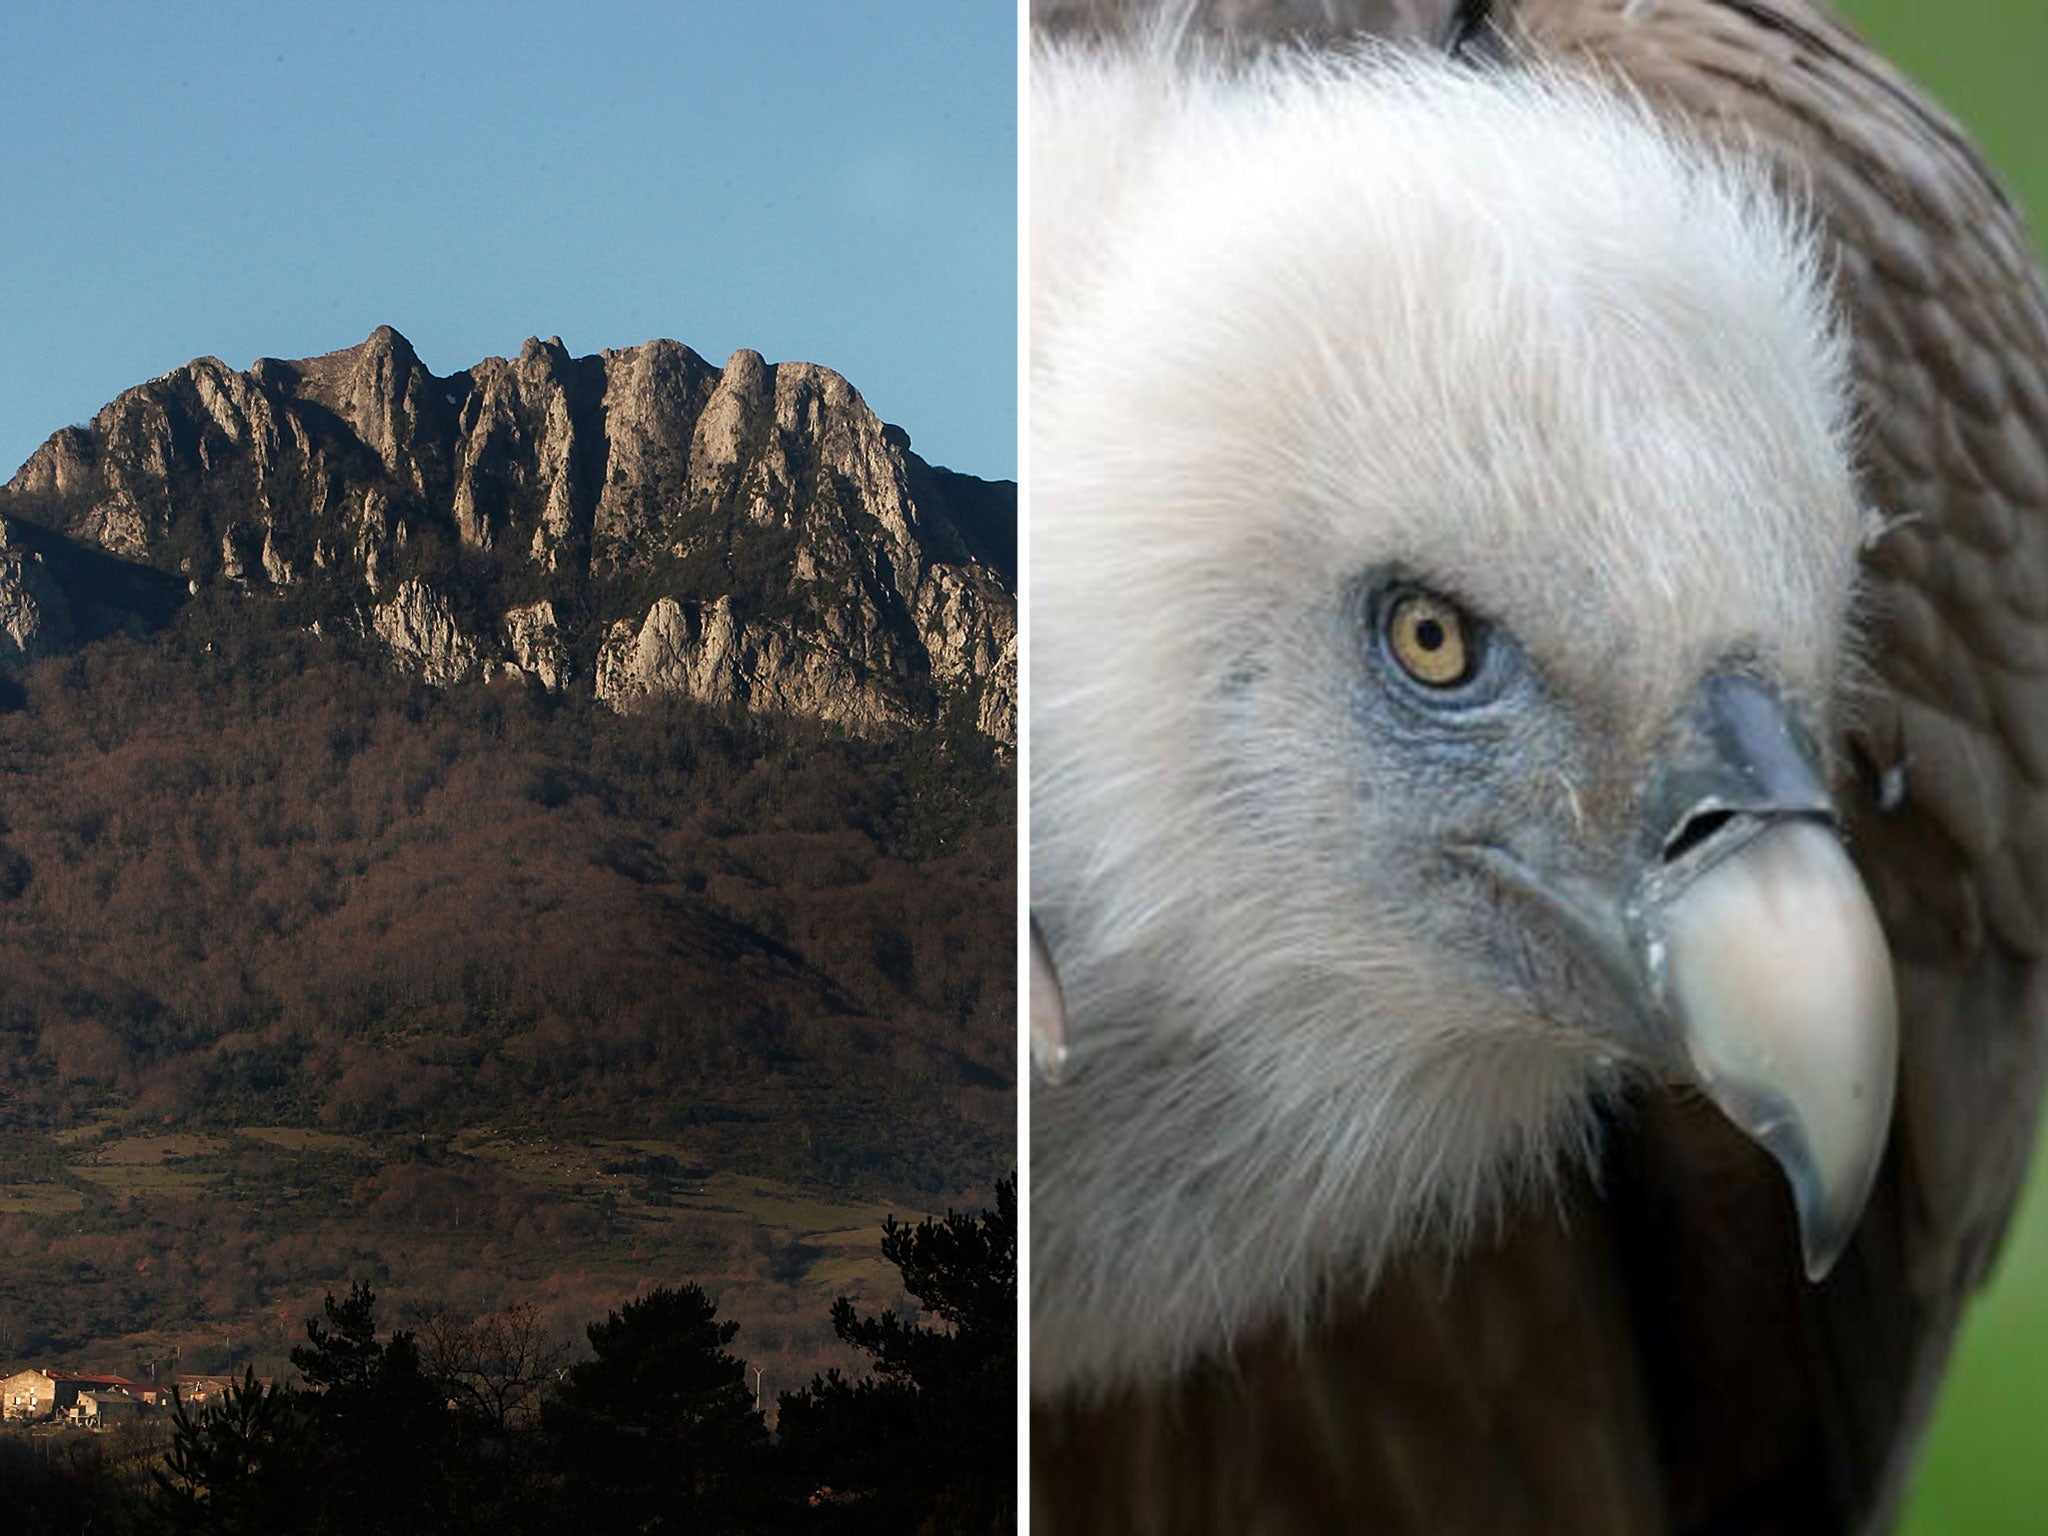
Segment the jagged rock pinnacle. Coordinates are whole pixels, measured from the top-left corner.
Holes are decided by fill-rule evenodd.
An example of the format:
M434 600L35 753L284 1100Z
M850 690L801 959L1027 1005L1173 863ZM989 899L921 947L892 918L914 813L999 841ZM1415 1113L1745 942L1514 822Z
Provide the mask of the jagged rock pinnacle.
M293 362L264 358L242 373L206 357L120 395L89 424L53 434L0 494L0 525L29 523L158 573L195 592L220 585L261 597L320 576L322 632L351 632L384 644L396 664L442 686L513 671L548 689L583 688L620 708L663 694L805 715L863 730L926 724L959 709L991 738L1015 740L1015 605L1005 558L1014 559L1014 489L929 469L838 373L741 349L720 369L673 340L572 358L557 337L527 340L515 359L489 358L447 378L432 375L400 332L381 325L359 346ZM0 665L71 645L63 591L0 551Z

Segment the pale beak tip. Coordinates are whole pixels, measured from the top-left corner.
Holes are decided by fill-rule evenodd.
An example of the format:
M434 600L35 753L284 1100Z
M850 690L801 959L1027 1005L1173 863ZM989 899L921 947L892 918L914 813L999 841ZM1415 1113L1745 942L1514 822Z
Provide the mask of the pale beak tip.
M1897 1070L1898 1022L1890 956L1876 912L1838 840L1822 825L1793 821L1771 828L1693 883L1665 910L1671 988L1697 1080L1728 1117L1776 1159L1794 1195L1806 1275L1815 1282L1827 1277L1852 1237L1882 1165L1891 1122Z
M1818 1284L1827 1279L1846 1244L1849 1229L1841 1229L1823 1235L1815 1228L1802 1221L1805 1276L1810 1283Z
M1858 1224L1867 1193L1867 1186L1851 1200L1829 1202L1814 1176L1800 1177L1787 1165L1786 1172L1794 1193L1806 1279L1817 1284L1826 1279L1847 1247Z

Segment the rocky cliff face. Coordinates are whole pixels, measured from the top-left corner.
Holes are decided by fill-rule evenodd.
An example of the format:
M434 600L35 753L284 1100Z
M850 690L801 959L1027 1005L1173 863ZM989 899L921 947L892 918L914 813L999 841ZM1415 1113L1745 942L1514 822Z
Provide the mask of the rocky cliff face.
M0 493L0 665L30 660L115 628L159 624L177 595L215 588L291 602L305 623L381 645L397 664L440 686L513 671L543 688L587 690L617 707L664 695L806 715L861 731L963 718L997 741L1015 740L1015 489L930 468L832 371L739 351L720 370L672 340L572 359L554 338L441 379L388 326L354 348L292 363L262 358L244 374L206 357L121 395L86 426L55 433Z

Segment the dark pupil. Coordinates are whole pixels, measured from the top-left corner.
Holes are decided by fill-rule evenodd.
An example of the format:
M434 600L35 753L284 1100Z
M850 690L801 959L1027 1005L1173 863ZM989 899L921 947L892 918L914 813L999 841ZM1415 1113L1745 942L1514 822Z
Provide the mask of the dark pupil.
M1441 621L1434 618L1424 618L1416 625L1415 636L1418 643L1424 650L1434 652L1444 645L1447 637Z

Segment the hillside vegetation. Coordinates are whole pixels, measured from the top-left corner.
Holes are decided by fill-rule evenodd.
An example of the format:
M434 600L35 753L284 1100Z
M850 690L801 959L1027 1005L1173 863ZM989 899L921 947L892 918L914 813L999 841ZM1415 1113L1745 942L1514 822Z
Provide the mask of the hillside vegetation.
M842 1290L890 1298L873 1253L880 1212L983 1196L1013 1158L1013 776L972 723L861 739L822 724L658 698L627 711L516 679L439 689L397 677L373 642L306 633L277 602L209 588L154 638L109 638L6 678L0 748L0 1357L128 1366L178 1347L186 1369L255 1358L273 1363L322 1294L367 1279L396 1306L434 1302L473 1316L530 1300L564 1330L639 1291L683 1277L705 1285L783 1380L835 1359L820 1302Z

